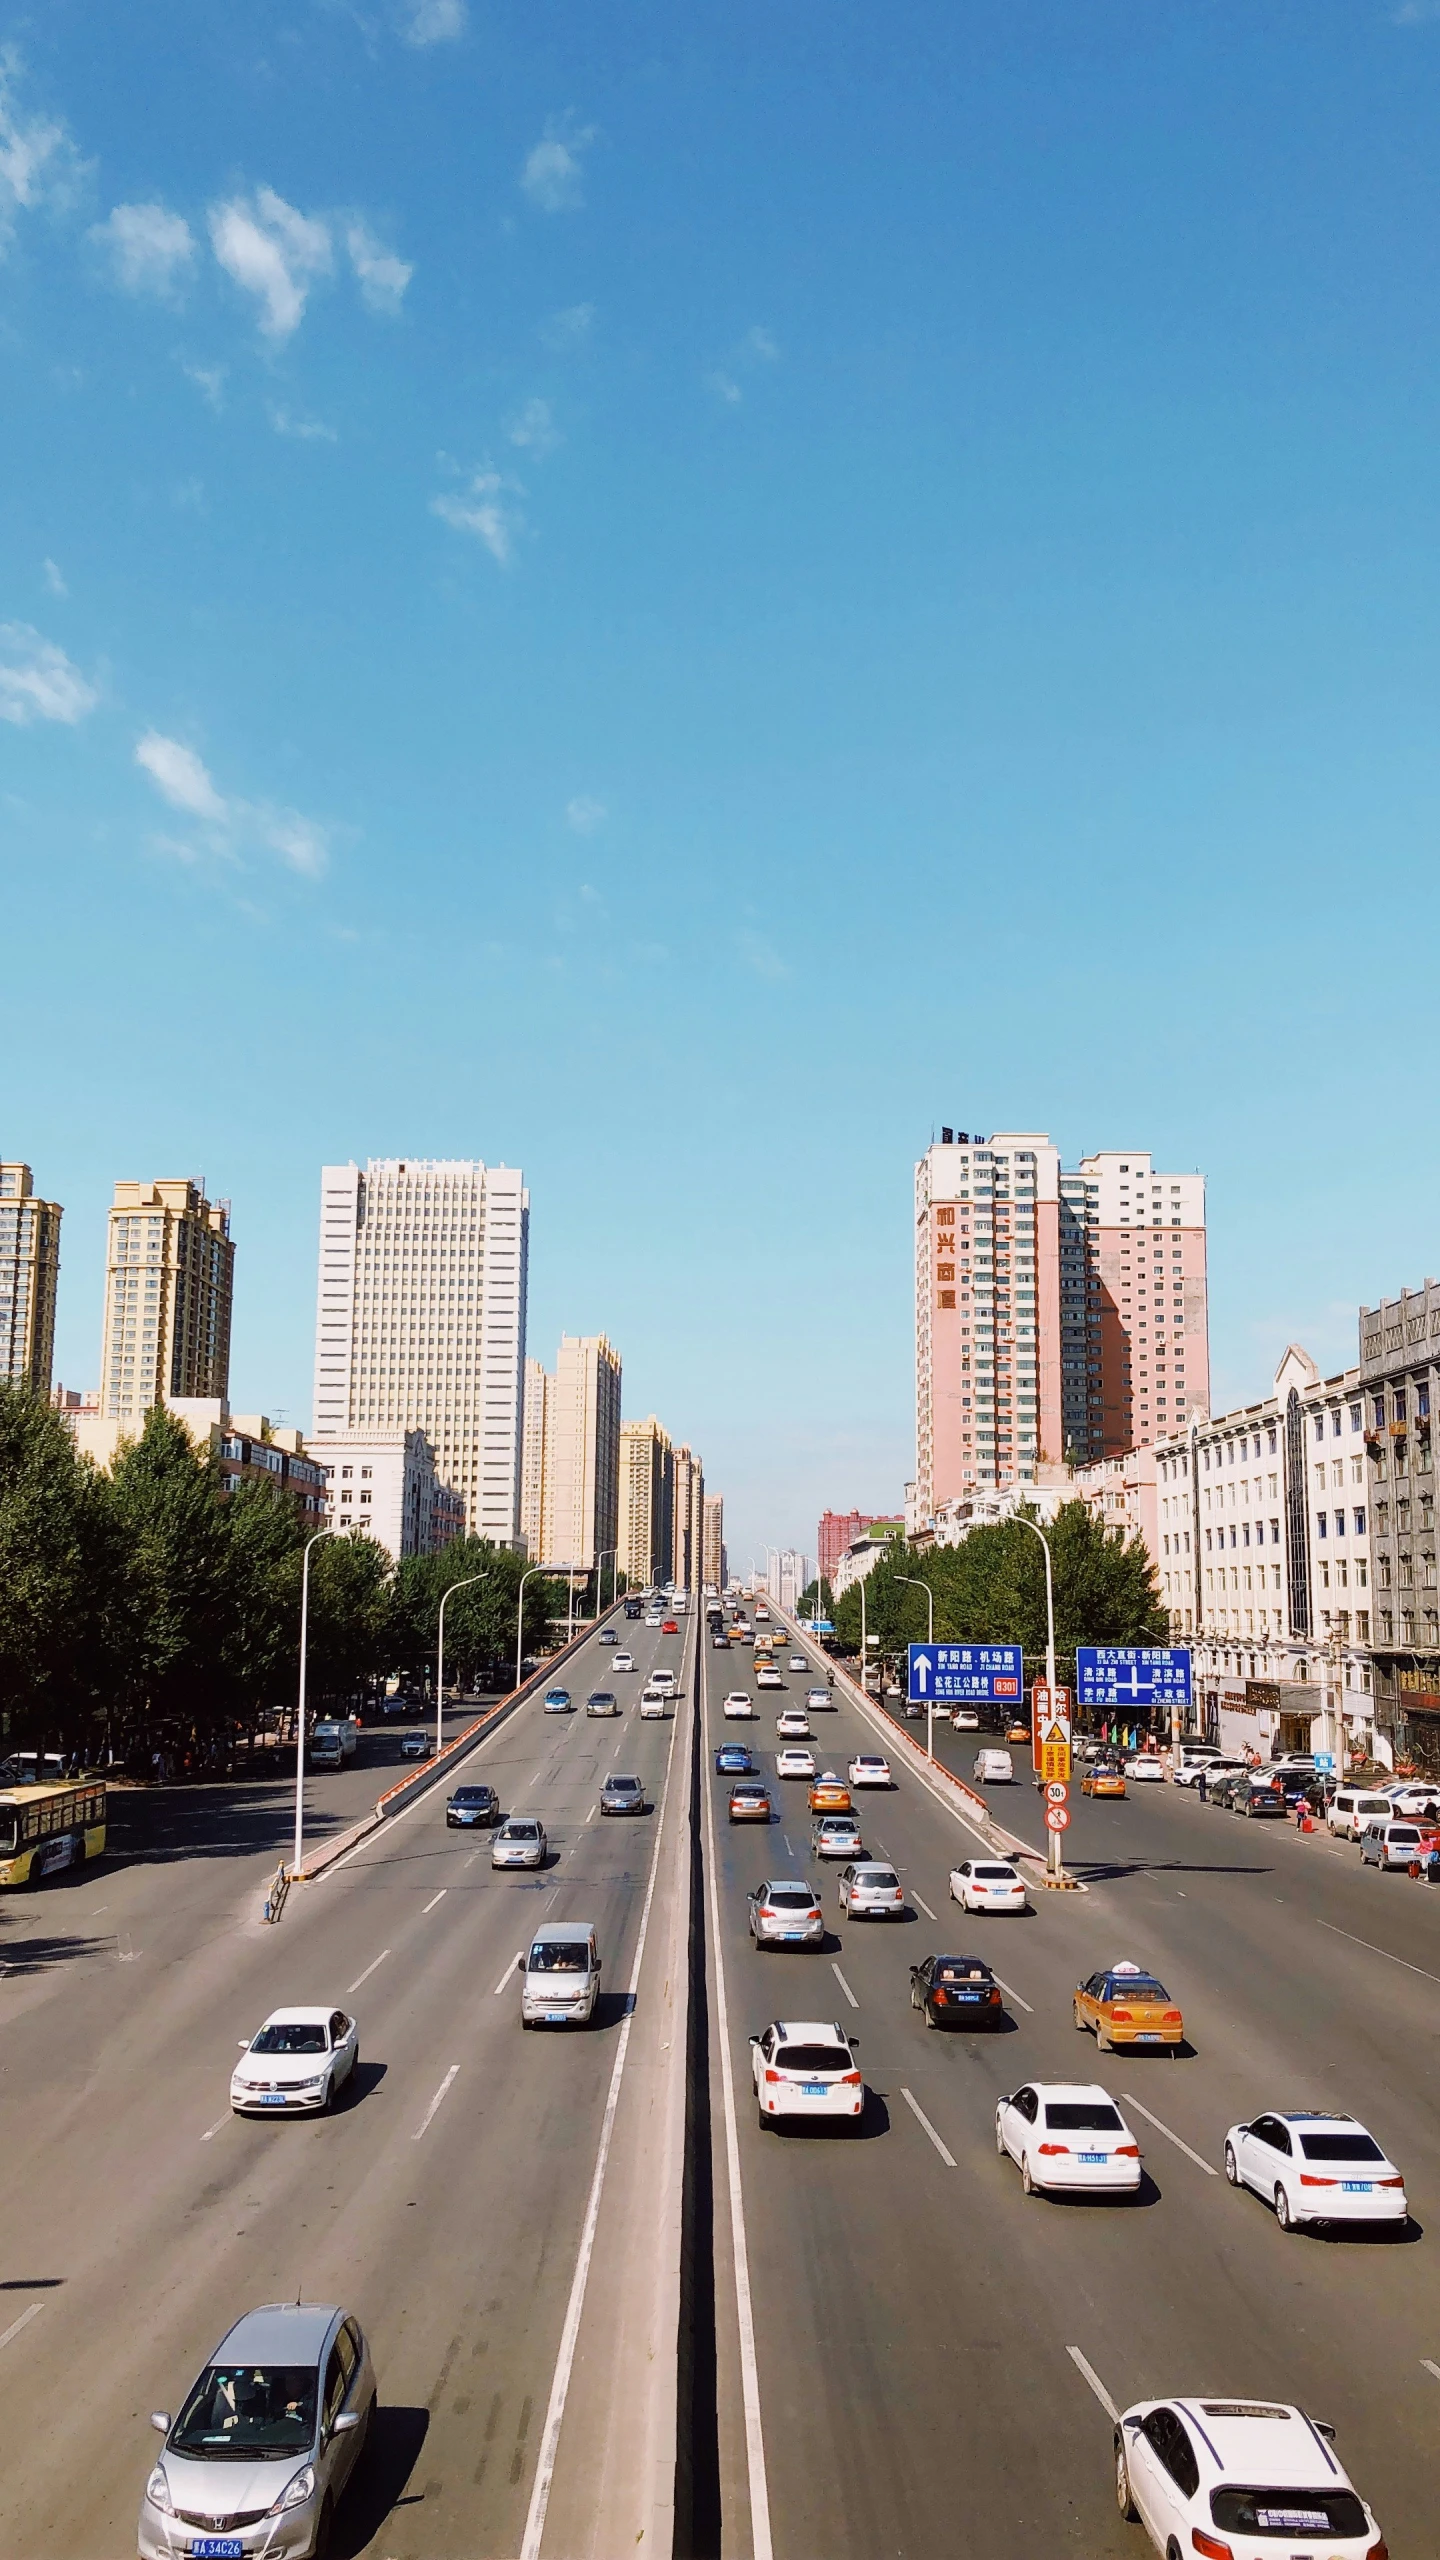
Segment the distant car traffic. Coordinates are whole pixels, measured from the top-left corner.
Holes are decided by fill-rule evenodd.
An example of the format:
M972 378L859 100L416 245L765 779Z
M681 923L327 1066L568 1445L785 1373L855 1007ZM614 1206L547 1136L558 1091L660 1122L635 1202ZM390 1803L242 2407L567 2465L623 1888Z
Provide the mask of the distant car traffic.
M979 1727L979 1715L973 1708L957 1707L952 1712L951 1717L952 1731L977 1731Z
M587 1717L618 1717L621 1712L615 1693L596 1689L587 1696L586 1713Z
M822 1686L815 1686L807 1690L805 1700L807 1711L812 1712L829 1710L833 1708L833 1698L829 1688Z
M424 1761L433 1756L434 1745L433 1738L427 1730L414 1729L403 1736L401 1746L402 1757L409 1760Z
M1161 1983L1136 1963L1125 1960L1092 1975L1076 1989L1072 2003L1076 2029L1092 2029L1100 2051L1136 2046L1169 2048L1172 2052L1184 2043L1183 2015Z
M793 2121L859 2121L864 2105L864 2077L856 2064L851 2040L837 2022L775 2021L751 2041L753 2077L759 2125L766 2130Z
M611 1662L611 1670L614 1675L633 1673L636 1667L633 1655L627 1649L615 1652Z
M1014 1775L1013 1762L1009 1750L997 1748L984 1748L977 1753L973 1773L976 1783L981 1785L1013 1783Z
M598 1641L603 1645L617 1645L619 1641L618 1631L612 1627L607 1627L601 1631Z
M719 1746L715 1751L714 1762L716 1773L723 1775L740 1775L753 1774L755 1765L748 1748L741 1744L727 1743Z
M821 1906L811 1886L795 1879L776 1879L757 1885L747 1897L747 1926L757 1949L777 1945L821 1946L827 1931Z
M852 1813L818 1815L811 1823L811 1845L815 1855L824 1861L863 1858L864 1848L859 1826Z
M446 1827L493 1827L501 1818L498 1798L494 1789L488 1785L476 1783L457 1788L446 1801Z
M810 1667L807 1658L803 1653L795 1652L788 1657L788 1669L792 1672L804 1673Z
M1008 1861L988 1859L966 1859L950 1872L949 1894L966 1912L983 1913L1023 1912L1026 1908L1026 1888L1018 1869Z
M1249 2123L1232 2126L1225 2141L1224 2168L1230 2185L1249 2187L1272 2206L1282 2230L1291 2231L1308 2223L1408 2223L1408 2205L1403 2175L1360 2122L1342 2114L1301 2111L1259 2115Z
M1360 1835L1361 1864L1372 1864L1383 1870L1407 1870L1413 1864L1427 1857L1437 1838L1436 1829L1406 1818L1376 1818L1368 1822Z
M727 1694L723 1702L723 1714L726 1719L754 1719L756 1712L754 1704L748 1693L736 1690Z
M521 2027L585 2025L592 2020L598 1999L601 1964L594 1925L581 1921L545 1923L526 1954L519 1960L522 1974Z
M791 1747L778 1751L776 1759L776 1775L782 1778L796 1778L808 1780L814 1777L816 1766L814 1753L807 1748Z
M273 2010L254 2037L241 2045L242 2058L231 2075L230 2098L232 2113L326 2113L334 2106L341 2087L352 2079L359 2057L357 2022L343 2010L308 2006Z
M772 1817L772 1805L766 1786L758 1780L738 1780L732 1786L729 1799L728 1814L730 1822L762 1822L768 1824Z
M1097 1761L1088 1767L1081 1781L1081 1793L1092 1797L1118 1800L1127 1798L1126 1776L1113 1762Z
M998 2102L995 2119L996 2149L1017 2163L1026 2195L1056 2191L1135 2195L1141 2184L1140 2148L1108 2090L1095 2084L1029 2083Z
M1163 1782L1165 1775L1164 1763L1157 1755L1146 1753L1138 1753L1127 1758L1124 1763L1124 1774L1128 1780L1138 1783L1156 1783Z
M974 1956L931 1955L910 1967L910 2005L923 2013L927 2027L941 2029L980 2025L997 2030L1005 2023L1001 1989L988 1965Z
M768 1690L784 1689L784 1682L778 1670L770 1662L758 1662L754 1674L757 1688Z
M812 1783L809 1796L809 1809L812 1815L830 1812L843 1813L852 1810L852 1801L848 1786L839 1780L835 1771L826 1769Z
M802 1739L810 1737L811 1730L806 1713L801 1709L787 1708L778 1716L776 1726L777 1736L784 1738Z
M664 1619L661 1626L661 1632L668 1634L675 1634L679 1632L678 1620L672 1616Z

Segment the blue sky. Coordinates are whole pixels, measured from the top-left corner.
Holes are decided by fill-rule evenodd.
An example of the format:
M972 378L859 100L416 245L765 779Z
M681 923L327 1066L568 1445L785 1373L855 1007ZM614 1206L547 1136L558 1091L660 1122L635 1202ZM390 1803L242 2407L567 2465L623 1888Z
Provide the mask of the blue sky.
M766 1538L810 1545L819 1508L892 1505L913 1460L910 1168L938 1123L1048 1128L1067 1152L1132 1143L1209 1177L1215 1397L1259 1394L1292 1336L1329 1366L1353 1356L1355 1305L1434 1269L1437 586L1440 9L1423 0L968 0L658 6L655 0L51 1L0 20L0 808L5 934L0 1144L67 1205L57 1371L79 1384L98 1372L104 1212L114 1177L195 1171L232 1200L238 1245L233 1401L308 1420L318 1165L354 1154L475 1154L524 1165L532 1193L531 1349L603 1327L624 1352L627 1402L701 1447L740 1562Z

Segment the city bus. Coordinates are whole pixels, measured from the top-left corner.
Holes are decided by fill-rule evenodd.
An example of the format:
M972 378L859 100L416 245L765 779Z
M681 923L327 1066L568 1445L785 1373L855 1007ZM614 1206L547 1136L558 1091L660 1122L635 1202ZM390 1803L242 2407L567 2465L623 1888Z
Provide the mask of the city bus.
M85 1863L104 1854L106 1843L106 1788L103 1782L88 1777L72 1781L30 1783L0 1788L0 1887L20 1886L72 1865Z

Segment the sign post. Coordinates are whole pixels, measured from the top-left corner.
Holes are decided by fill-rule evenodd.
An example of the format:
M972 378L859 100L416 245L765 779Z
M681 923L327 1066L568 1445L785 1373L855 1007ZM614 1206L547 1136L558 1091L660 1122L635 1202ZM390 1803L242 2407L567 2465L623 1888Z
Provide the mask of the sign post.
M1050 1882L1058 1885L1063 1873L1062 1834L1070 1819L1067 1800L1072 1764L1072 1733L1071 1696L1068 1689L1037 1681L1032 1690L1032 1756L1037 1778L1044 1783L1047 1802L1047 1865Z

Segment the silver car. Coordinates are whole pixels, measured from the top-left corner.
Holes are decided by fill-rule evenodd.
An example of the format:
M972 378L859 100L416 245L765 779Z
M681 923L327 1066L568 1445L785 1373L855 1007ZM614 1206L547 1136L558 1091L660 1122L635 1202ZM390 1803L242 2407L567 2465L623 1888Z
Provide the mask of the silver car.
M826 1814L812 1820L811 1841L814 1854L823 1859L852 1859L863 1857L863 1842L858 1823L851 1814Z
M648 1808L643 1782L638 1776L610 1774L602 1785L600 1808L602 1816L614 1814L644 1814Z
M793 1879L774 1879L756 1886L747 1897L748 1928L757 1948L784 1944L795 1944L814 1947L823 1945L826 1931L822 1905L810 1885Z
M847 1920L859 1917L906 1918L906 1909L903 1889L893 1867L875 1861L854 1861L843 1867L838 1883L840 1909Z
M587 1717L616 1717L621 1713L615 1693L597 1689L588 1695L585 1710Z
M337 2305L267 2305L249 2312L225 2335L176 2416L157 2410L150 2421L166 2440L142 2496L138 2530L140 2560L171 2560L181 2552L244 2560L253 2554L285 2555L285 2560L315 2560L329 2545L333 2515L365 2440L376 2399L376 2378L360 2324Z
M544 1828L538 1818L525 1816L510 1816L493 1835L491 1859L492 1868L540 1869L544 1864L548 1845Z

